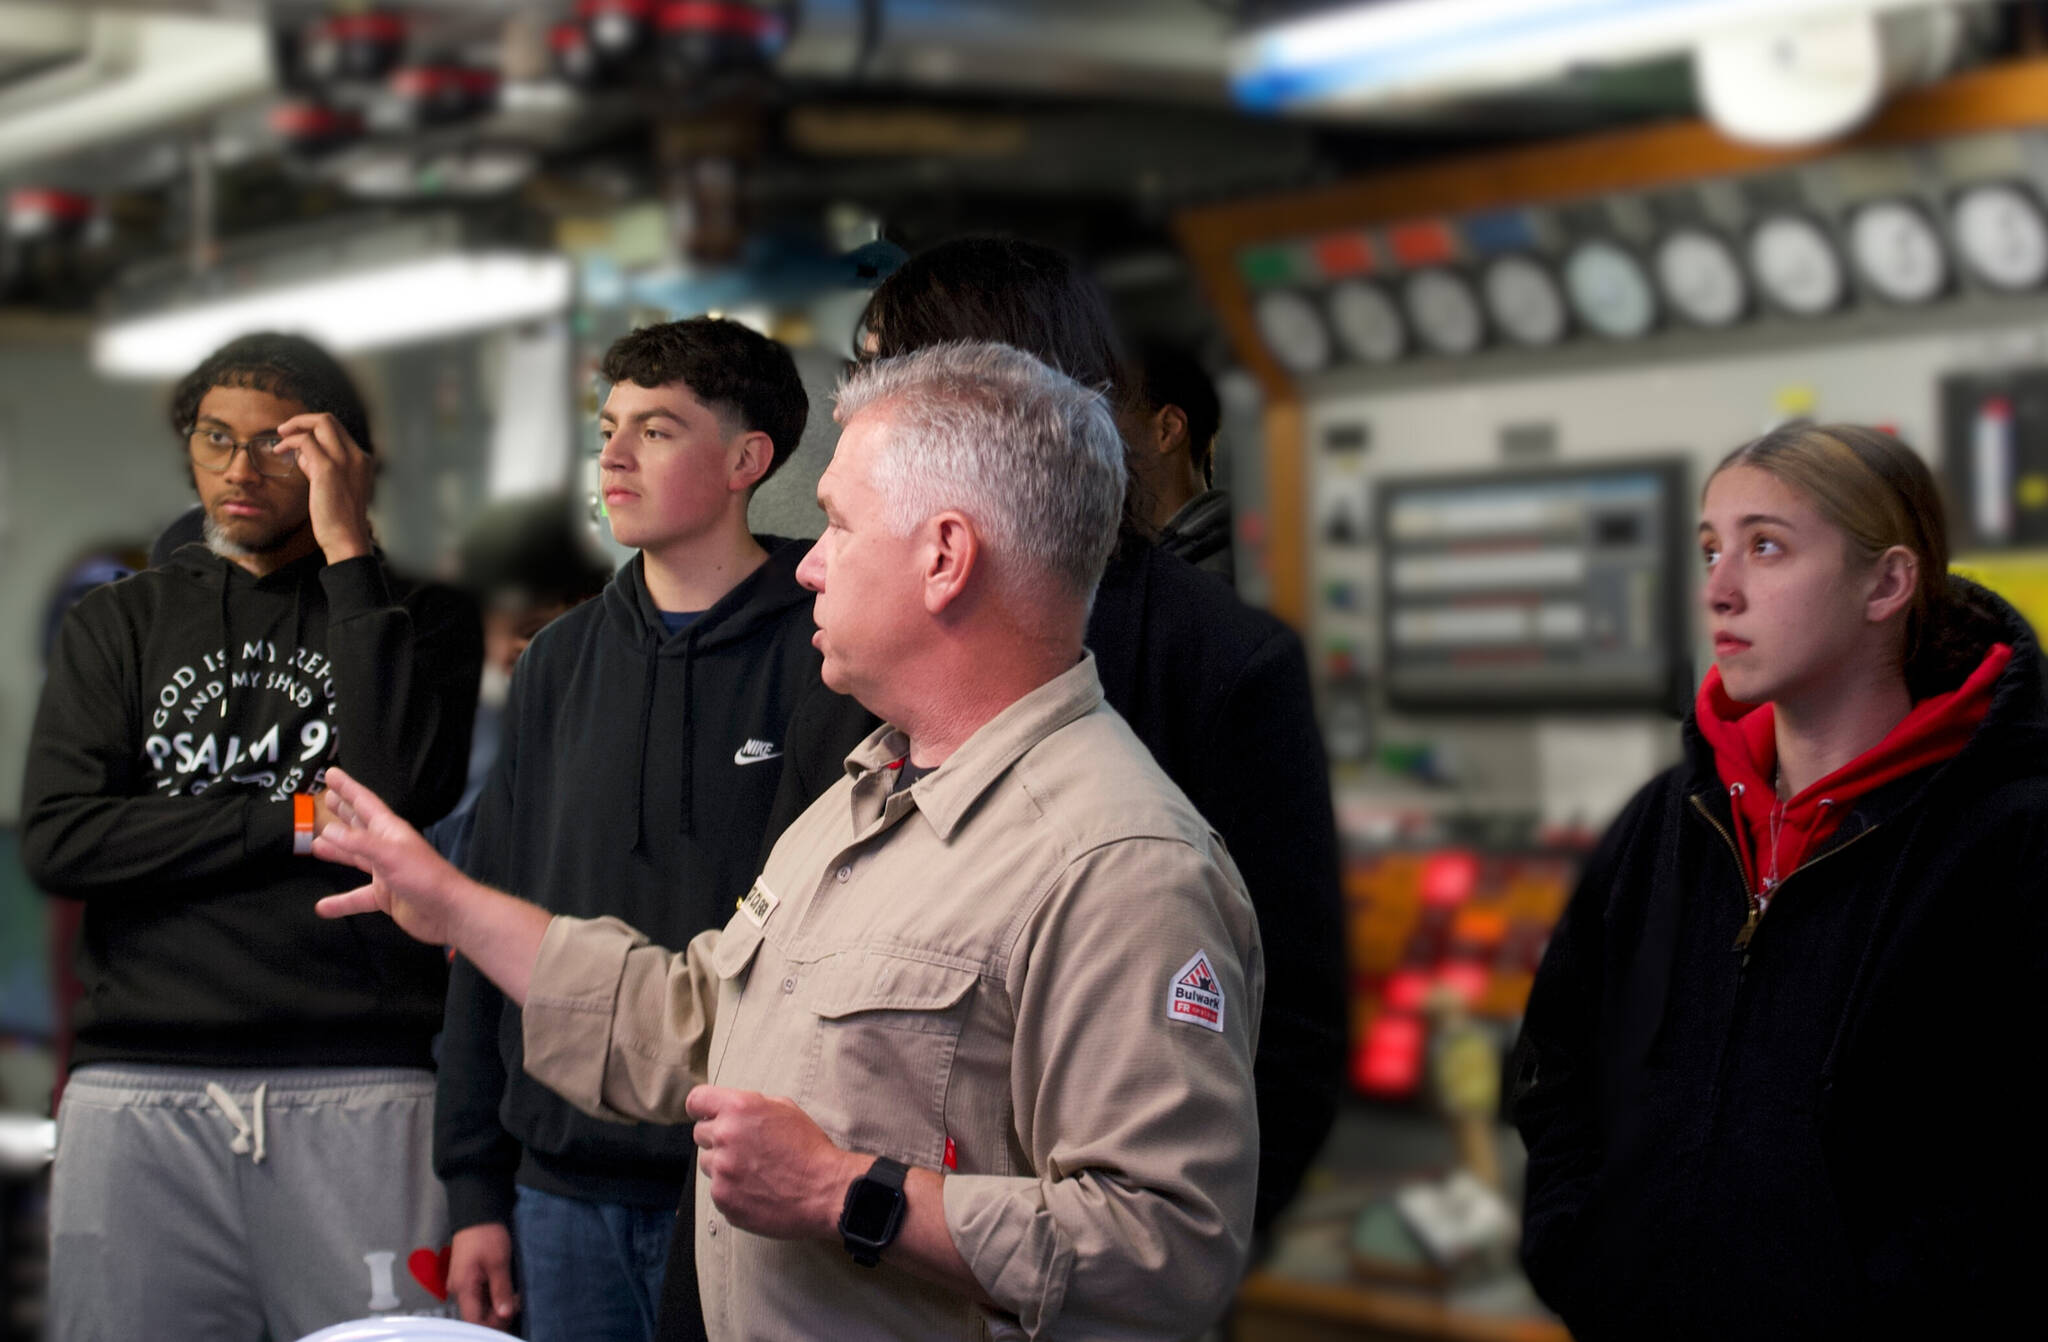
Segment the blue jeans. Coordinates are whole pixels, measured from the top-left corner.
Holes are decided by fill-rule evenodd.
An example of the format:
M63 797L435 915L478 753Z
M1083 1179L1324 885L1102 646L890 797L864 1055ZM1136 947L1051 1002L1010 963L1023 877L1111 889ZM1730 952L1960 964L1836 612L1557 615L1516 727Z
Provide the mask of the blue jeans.
M654 1209L591 1202L559 1196L521 1185L516 1188L513 1231L523 1304L525 1336L532 1342L653 1342L668 1249L676 1215L674 1208Z

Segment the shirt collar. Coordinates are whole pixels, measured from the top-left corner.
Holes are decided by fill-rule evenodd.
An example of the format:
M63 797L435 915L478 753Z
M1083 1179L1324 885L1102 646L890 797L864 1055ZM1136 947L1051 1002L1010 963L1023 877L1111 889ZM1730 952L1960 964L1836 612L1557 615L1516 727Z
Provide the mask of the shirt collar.
M1091 712L1104 700L1093 651L1086 651L1074 667L1024 695L974 732L941 766L907 790L941 839L948 841L970 808L1022 756L1053 733ZM846 771L856 782L905 758L909 738L898 728L887 723L864 740L845 760Z

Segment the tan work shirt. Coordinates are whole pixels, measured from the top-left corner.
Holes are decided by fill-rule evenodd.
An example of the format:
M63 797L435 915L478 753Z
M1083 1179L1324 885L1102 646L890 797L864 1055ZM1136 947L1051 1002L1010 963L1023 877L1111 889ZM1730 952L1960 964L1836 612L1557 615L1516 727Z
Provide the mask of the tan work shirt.
M996 1311L890 1266L860 1268L836 1242L771 1240L732 1228L697 1181L695 1247L710 1338L1186 1338L1222 1311L1248 1255L1258 1144L1251 1069L1264 977L1253 911L1223 845L1102 696L1092 656L1006 709L913 787L892 793L905 736L885 726L853 752L845 778L789 828L731 922L673 955L614 920L555 919L537 960L524 1020L527 1071L588 1112L675 1121L699 1080L792 1098L843 1148L941 1170L951 1141L958 1166L944 1181L944 1213L955 1245Z

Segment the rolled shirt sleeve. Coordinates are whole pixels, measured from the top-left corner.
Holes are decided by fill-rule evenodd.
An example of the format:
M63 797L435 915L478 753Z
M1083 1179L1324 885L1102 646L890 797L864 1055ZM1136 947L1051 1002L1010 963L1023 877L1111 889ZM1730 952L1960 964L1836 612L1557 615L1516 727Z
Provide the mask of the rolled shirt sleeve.
M581 1111L599 1118L673 1123L685 1120L684 1102L691 1088L704 1079L720 981L716 966L721 934L716 928L699 934L682 953L651 945L645 936L616 918L582 919L560 916L552 919L536 960L523 1019L525 1070Z
M1011 1086L1019 1138L1036 1176L953 1175L945 1180L945 1214L956 1248L1004 1317L992 1320L1001 1336L1182 1337L1221 1313L1247 1261L1258 1160L1258 1131L1251 1069L1264 984L1255 921L1229 862L1172 839L1137 839L1106 845L1079 857L1020 932L1007 983L1017 1020ZM1222 991L1221 1030L1170 1013L1174 984L1199 954Z

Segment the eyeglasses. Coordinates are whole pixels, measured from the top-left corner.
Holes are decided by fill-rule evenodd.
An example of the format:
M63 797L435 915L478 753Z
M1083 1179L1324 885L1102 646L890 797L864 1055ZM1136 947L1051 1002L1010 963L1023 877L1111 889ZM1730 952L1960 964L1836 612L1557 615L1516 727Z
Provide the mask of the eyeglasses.
M283 439L276 433L257 434L245 441L238 441L223 429L194 426L187 433L190 456L195 466L213 473L224 473L229 467L237 451L246 451L251 464L260 475L273 478L286 478L298 473L294 457L281 457L273 451Z

